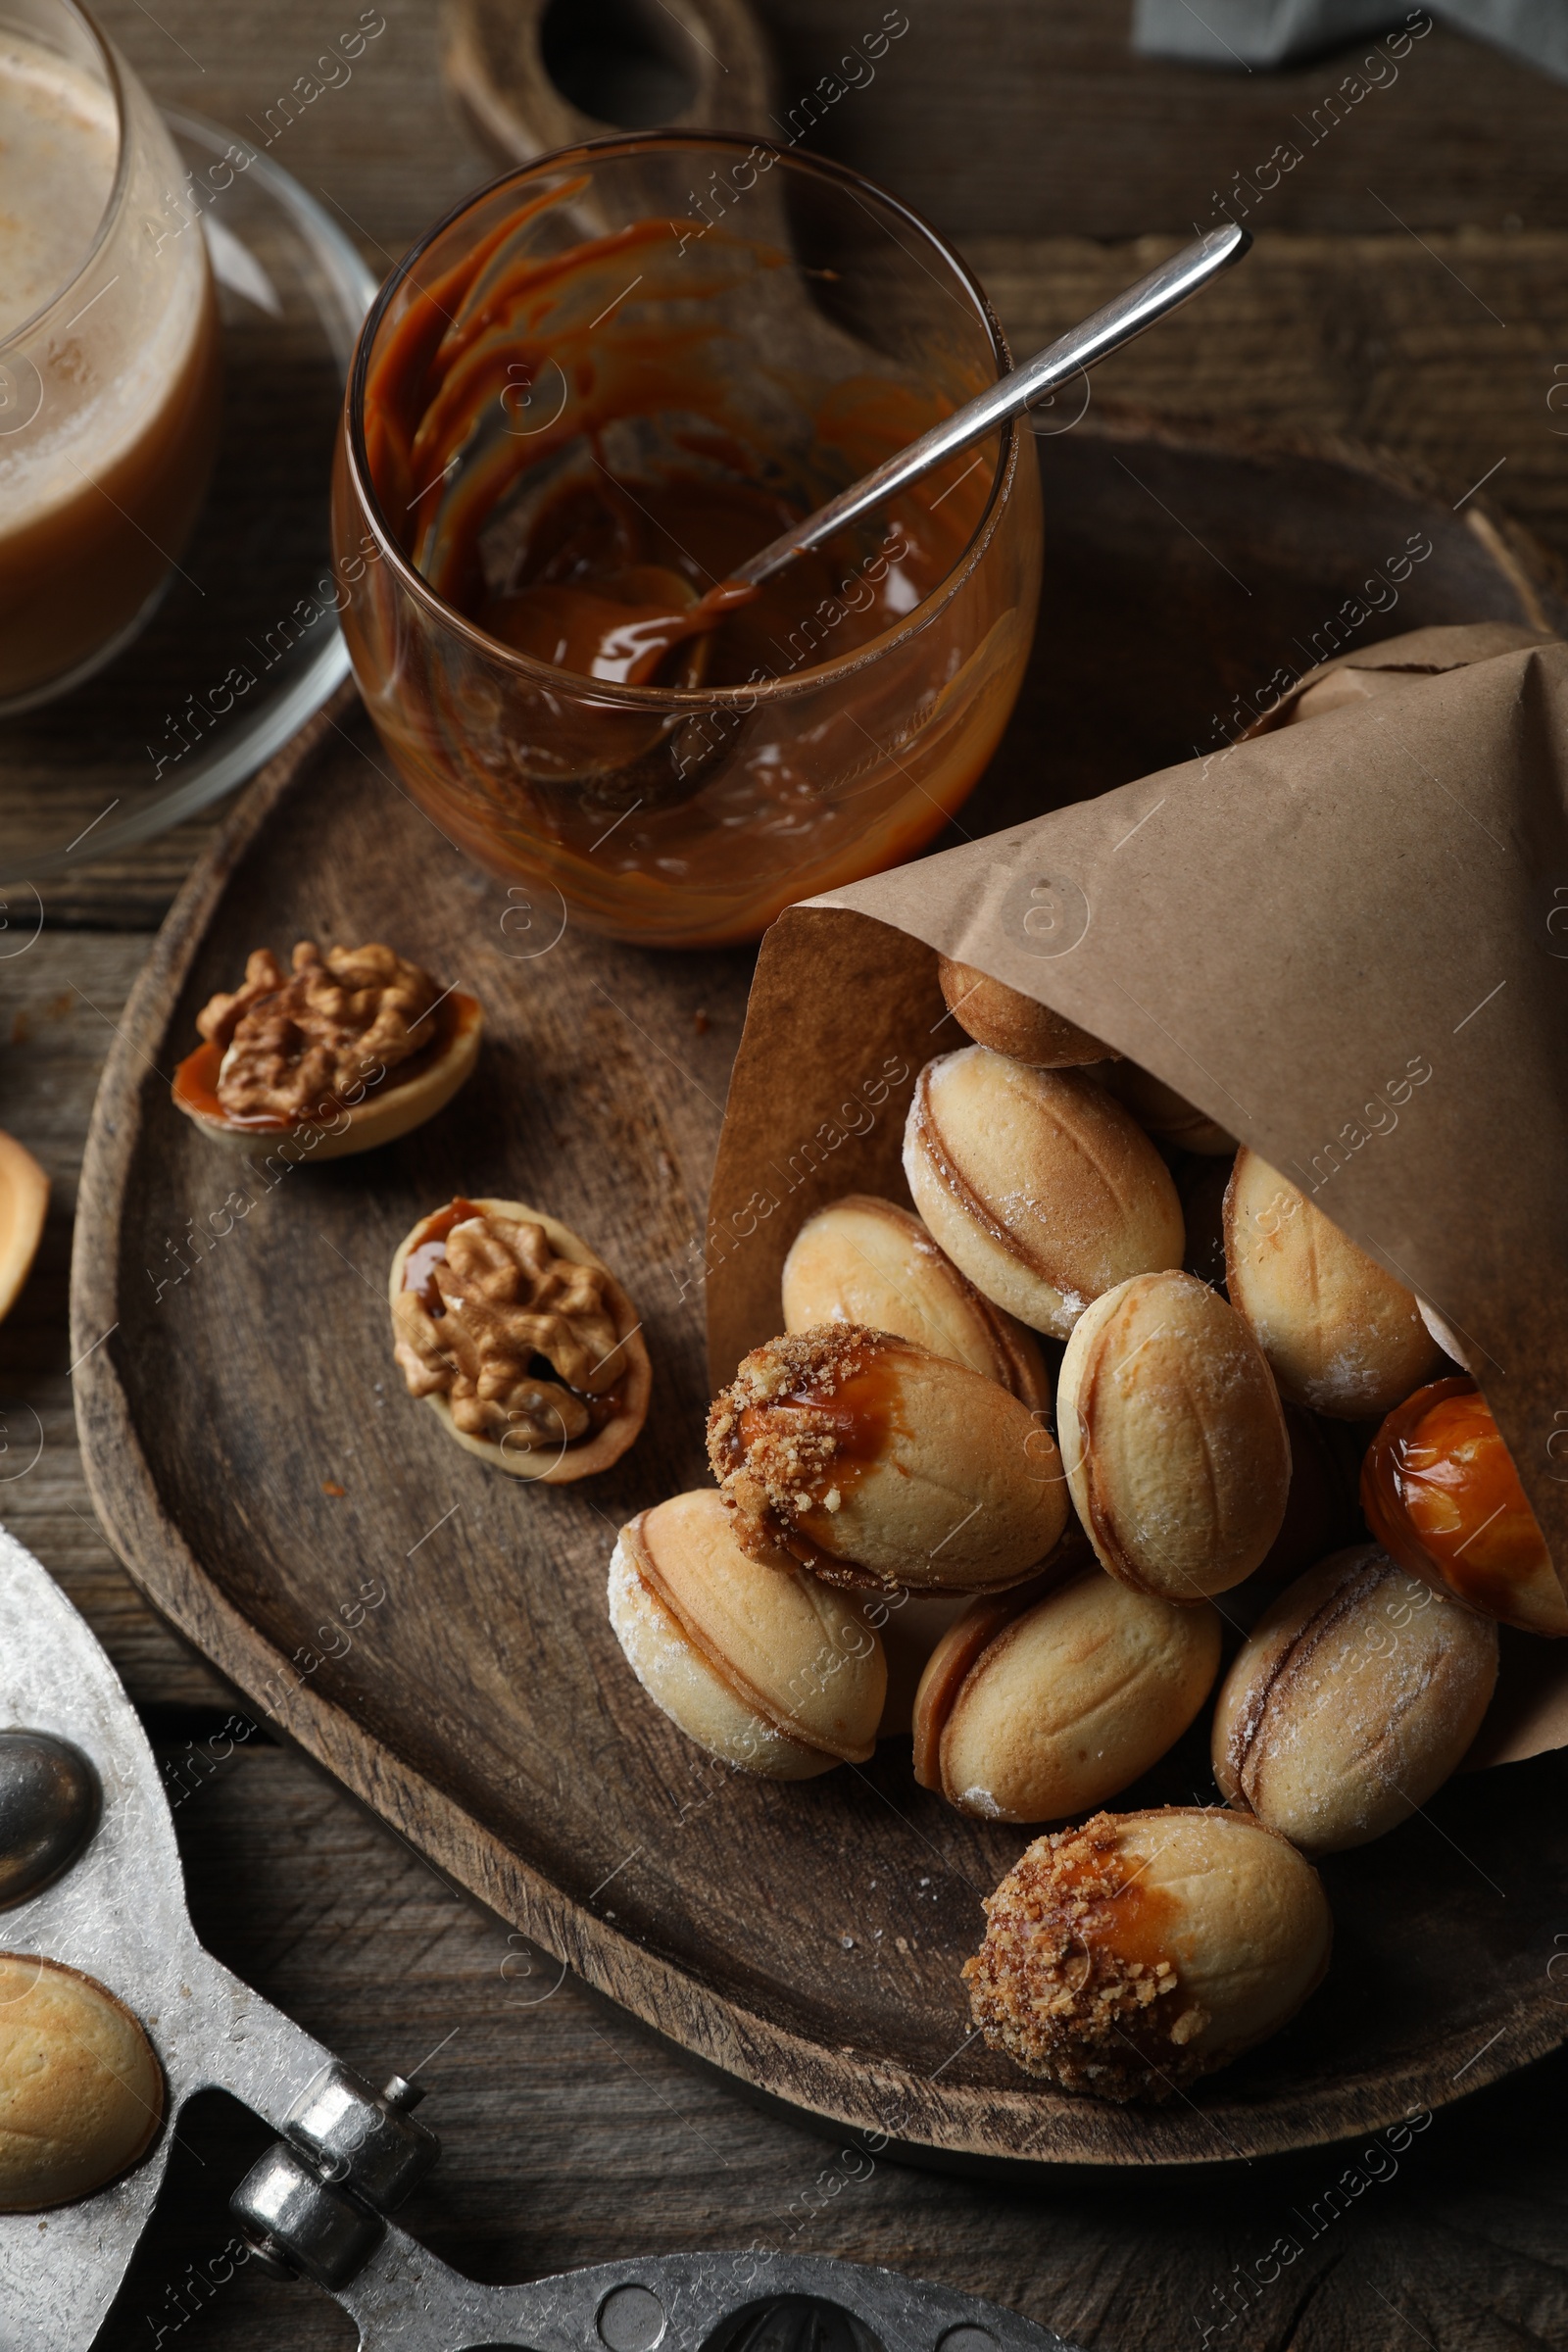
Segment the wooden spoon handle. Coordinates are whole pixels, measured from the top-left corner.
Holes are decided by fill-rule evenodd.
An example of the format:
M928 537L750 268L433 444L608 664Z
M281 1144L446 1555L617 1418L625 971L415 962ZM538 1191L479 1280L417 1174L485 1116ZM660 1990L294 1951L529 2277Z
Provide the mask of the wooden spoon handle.
M442 15L443 71L477 136L501 163L515 164L620 129L703 129L776 137L770 114L772 71L766 40L746 0L444 0Z

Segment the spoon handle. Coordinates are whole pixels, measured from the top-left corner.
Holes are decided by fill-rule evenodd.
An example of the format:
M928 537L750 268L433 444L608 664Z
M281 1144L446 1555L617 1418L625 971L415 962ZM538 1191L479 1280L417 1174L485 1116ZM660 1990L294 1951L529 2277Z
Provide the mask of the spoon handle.
M799 553L814 547L950 457L973 445L1009 417L1035 405L1082 369L1089 368L1175 310L1245 254L1251 241L1249 231L1233 223L1194 240L1164 264L945 419L741 564L732 576L743 583L759 584Z

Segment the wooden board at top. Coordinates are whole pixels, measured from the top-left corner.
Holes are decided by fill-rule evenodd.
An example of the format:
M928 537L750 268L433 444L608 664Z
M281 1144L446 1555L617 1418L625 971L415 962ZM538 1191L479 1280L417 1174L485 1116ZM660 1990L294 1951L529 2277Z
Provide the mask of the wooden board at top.
M1455 1783L1399 1833L1324 1870L1340 1936L1331 1979L1288 2032L1184 2102L1124 2110L1045 2090L974 2042L957 1968L981 1935L980 1903L1029 1833L963 1820L913 1784L906 1741L885 1741L871 1765L786 1787L715 1767L650 1705L620 1656L605 1617L605 1573L616 1527L636 1509L704 1479L702 1302L694 1250L751 964L746 954L679 957L605 946L468 869L404 795L362 716L318 720L256 788L172 912L127 1009L96 1107L78 1211L73 1348L83 1449L96 1505L134 1577L168 1617L417 1849L629 2009L694 2052L795 2106L947 2155L1126 2166L1206 2163L1330 2141L1476 2088L1568 2036L1549 1978L1554 1891L1568 1861L1568 1760L1556 1757ZM1433 537L1397 621L1527 616L1530 581L1469 525L1396 482L1331 458L1186 439L1129 422L1045 444L1049 583L1038 654L1007 744L962 821L974 833L1186 756L1209 713L1271 673L1405 531ZM612 1473L573 1489L525 1489L489 1475L406 1396L392 1358L383 1285L394 1247L418 1214L461 1190L518 1198L563 1214L616 1267L644 1315L657 1377L648 1430ZM477 1076L437 1123L367 1158L251 1177L172 1111L166 1081L210 992L232 983L251 946L383 938L482 998L491 1026ZM1125 1801L1183 1801L1208 1788L1202 1739L1186 1742ZM212 1215L242 1185L249 1212Z

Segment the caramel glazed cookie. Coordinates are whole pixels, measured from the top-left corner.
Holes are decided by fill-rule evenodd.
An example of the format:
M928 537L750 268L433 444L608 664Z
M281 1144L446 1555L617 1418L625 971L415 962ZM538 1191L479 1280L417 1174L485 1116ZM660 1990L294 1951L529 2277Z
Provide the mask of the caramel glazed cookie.
M989 1925L980 1951L963 1965L975 2023L990 2043L1043 2080L1113 2100L1164 2100L1276 2033L1297 2012L1327 1972L1332 1942L1332 1918L1317 1874L1283 1837L1244 1815L1214 1808L1163 1807L1118 1816L1099 1813L1081 1827L1037 1838L984 1905Z
M1056 1444L1020 1399L966 1367L887 1333L847 1324L831 1324L770 1341L742 1359L735 1381L713 1400L708 1429L709 1458L742 1548L758 1558L806 1568L829 1582L877 1590L975 1592L1017 1584L1044 1560L1062 1536L1068 1511Z

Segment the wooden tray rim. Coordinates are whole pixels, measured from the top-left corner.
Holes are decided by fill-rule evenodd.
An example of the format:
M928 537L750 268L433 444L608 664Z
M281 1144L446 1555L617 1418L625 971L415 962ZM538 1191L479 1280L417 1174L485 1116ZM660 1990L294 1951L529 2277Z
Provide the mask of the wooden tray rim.
M385 1744L302 1685L272 1724L384 1821L394 1818L429 1865L568 1965L585 1983L682 2048L802 2115L926 2158L973 2158L1009 2171L1054 2166L1158 2169L1216 2166L1333 2145L1471 2095L1568 2042L1568 2004L1557 2021L1539 2013L1473 2056L1458 2032L1390 2074L1328 2084L1252 2109L1234 2103L1219 2117L1195 2106L1205 2128L1178 2154L1152 2147L1136 2124L1143 2113L1039 2089L969 2087L822 2045L765 2019L609 1924L560 1889ZM359 701L348 681L245 790L227 823L181 889L135 982L97 1090L81 1173L71 1274L71 1340L77 1426L87 1489L106 1534L133 1581L158 1612L257 1704L256 1695L289 1664L219 1590L164 1509L108 1342L118 1325L118 1270L123 1192L140 1138L142 1094L176 1000L224 890L262 831L314 767ZM1158 419L1159 439L1212 449L1218 436ZM1366 455L1318 444L1312 455L1376 473ZM1114 438L1156 420L1116 416ZM1248 436L1247 457L1262 456L1262 444ZM1307 455L1299 443L1275 454Z

